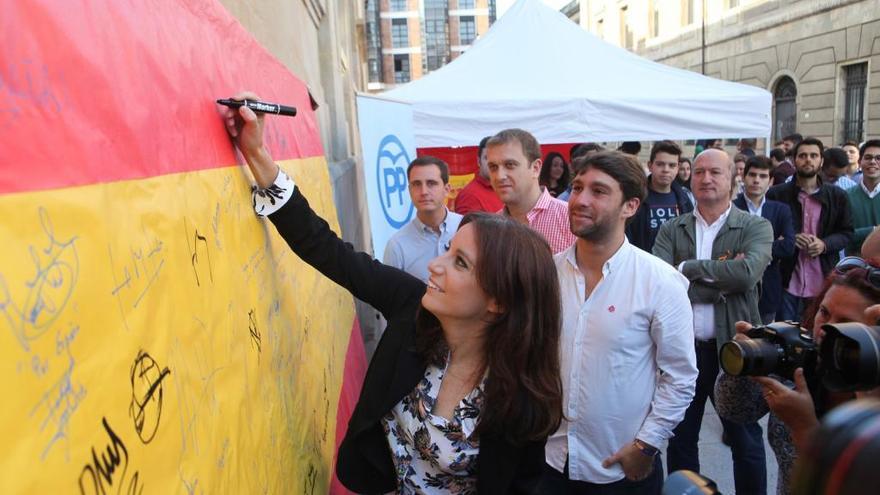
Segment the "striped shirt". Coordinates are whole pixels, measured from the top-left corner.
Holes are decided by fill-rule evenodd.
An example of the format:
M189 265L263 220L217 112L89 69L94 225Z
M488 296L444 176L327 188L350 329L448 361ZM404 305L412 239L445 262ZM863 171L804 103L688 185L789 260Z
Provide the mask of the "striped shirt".
M568 211L568 204L551 196L547 189L543 188L542 193L534 207L527 214L528 225L534 230L542 234L549 244L554 254L561 252L574 244L576 237L571 233ZM506 205L499 213L510 216Z

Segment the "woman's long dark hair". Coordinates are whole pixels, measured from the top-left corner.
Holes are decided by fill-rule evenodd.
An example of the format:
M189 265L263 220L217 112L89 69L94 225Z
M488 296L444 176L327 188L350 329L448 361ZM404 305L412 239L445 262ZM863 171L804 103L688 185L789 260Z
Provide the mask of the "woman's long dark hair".
M550 152L544 158L539 176L539 183L549 189L552 180L551 177L552 162L554 158L558 157L562 160L563 166L563 174L557 182L557 186L553 190L557 192L554 197L559 193L567 189L570 179L570 173L569 166L562 155L557 152Z
M691 185L691 181L693 170L693 168L691 160L685 157L681 157L679 160L679 168L683 162L687 162L690 170L690 174L687 180L681 180L677 173L674 180L680 185L690 190Z
M540 234L504 216L479 212L466 215L460 225L473 224L478 246L476 278L483 291L497 302L500 312L494 320L487 323L483 363L488 371L485 389L485 398L476 431L504 437L515 444L544 439L558 429L563 416L559 353L561 322L561 307L557 274L550 247ZM417 320L417 348L427 363L441 366L445 360L448 350L439 321L433 314L421 307Z

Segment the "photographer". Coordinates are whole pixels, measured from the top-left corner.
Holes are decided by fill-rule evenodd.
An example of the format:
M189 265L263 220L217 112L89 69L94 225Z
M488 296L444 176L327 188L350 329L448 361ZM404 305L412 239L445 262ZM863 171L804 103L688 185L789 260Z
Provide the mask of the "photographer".
M788 493L791 466L796 458L796 450L801 450L819 423L819 417L835 406L856 396L851 393L832 393L819 384L811 383L809 388L802 368L794 371L794 390L772 378L757 376L750 381L742 377L721 373L716 384L716 404L719 415L734 422L748 422L757 420L769 411L768 440L776 455L779 467L778 493ZM842 259L829 275L804 324L804 328L810 328L817 345L821 344L824 334L821 325L854 322L875 325L880 315L880 268L856 257ZM753 328L746 322L738 322L736 341L748 340L743 334Z

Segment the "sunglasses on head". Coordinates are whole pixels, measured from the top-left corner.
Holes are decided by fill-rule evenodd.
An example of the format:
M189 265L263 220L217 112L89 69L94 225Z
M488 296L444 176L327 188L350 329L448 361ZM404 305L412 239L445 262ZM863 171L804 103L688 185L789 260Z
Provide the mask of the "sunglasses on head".
M854 269L862 269L866 270L866 274L865 278L876 288L880 289L880 268L876 267L859 257L853 256L849 256L840 260L835 267L835 271L840 274L844 274Z

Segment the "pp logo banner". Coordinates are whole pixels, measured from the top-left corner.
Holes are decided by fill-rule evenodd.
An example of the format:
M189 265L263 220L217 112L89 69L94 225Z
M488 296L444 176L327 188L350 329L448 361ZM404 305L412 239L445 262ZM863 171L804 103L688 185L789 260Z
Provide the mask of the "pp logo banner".
M386 221L395 229L400 229L411 219L414 208L408 193L408 183L406 170L410 162L410 158L402 142L394 135L385 135L379 145L376 161L376 183L382 210Z

